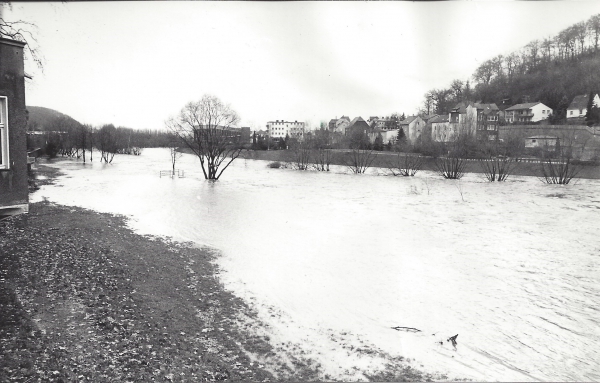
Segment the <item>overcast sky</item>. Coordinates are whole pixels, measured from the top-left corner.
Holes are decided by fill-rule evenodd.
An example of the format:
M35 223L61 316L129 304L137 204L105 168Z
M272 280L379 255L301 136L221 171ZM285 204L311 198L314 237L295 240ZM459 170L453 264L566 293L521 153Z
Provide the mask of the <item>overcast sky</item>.
M388 115L394 112L414 114L422 102L424 93L432 88L447 87L454 78L467 80L480 63L498 54L510 53L534 39L552 36L566 27L600 12L600 1L591 1L513 2L504 1L408 2L142 2L15 3L4 13L7 20L22 19L36 24L38 42L45 60L43 73L27 63L28 71L35 76L27 85L27 104L51 108L67 114L81 122L96 125L107 123L139 129L163 129L165 120L179 111L187 102L200 99L204 94L213 94L231 105L241 116L241 125L261 129L270 119L305 120L316 126L320 121L347 115L351 118Z

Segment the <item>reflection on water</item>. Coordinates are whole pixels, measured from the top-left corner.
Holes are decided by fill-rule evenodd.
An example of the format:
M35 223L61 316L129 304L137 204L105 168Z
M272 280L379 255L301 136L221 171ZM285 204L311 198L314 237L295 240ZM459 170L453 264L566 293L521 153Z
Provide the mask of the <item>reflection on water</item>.
M478 175L468 175L458 184L424 171L411 178L347 175L339 167L332 173L306 172L267 168L265 161L237 160L217 183L203 181L197 158L185 154L178 167L185 170L186 179L159 178L159 171L170 167L168 151L160 149L146 149L141 156L117 156L112 165L60 163L66 174L55 186L45 186L32 197L131 216L131 226L144 233L165 235L213 246L221 251L222 279L226 286L257 308L274 343L293 343L318 360L333 378L361 378L351 370L375 367L382 362L354 350L358 347L372 347L393 357L401 355L418 361L415 367L448 373L450 377L468 377L480 380L600 380L600 353L598 259L600 252L598 215L600 182L584 180L567 187L545 185L533 177L515 177L502 184L486 184ZM391 330L393 326L416 327L423 332L408 333ZM445 339L459 333L456 351Z

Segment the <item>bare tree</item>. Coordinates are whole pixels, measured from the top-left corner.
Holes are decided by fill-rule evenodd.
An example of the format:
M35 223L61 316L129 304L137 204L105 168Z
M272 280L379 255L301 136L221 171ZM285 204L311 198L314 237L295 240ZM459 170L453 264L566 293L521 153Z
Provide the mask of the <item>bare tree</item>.
M434 107L434 101L435 97L432 91L430 91L425 94L423 107L424 106L425 113L428 115L433 111Z
M464 82L458 79L454 79L456 80L453 80L450 87L453 94L454 98L456 102L462 101L462 97Z
M593 42L593 46L595 53L598 49L598 44L600 37L600 14L599 14L592 16L587 22L587 27L590 34L591 39Z
M435 165L440 175L446 179L460 179L464 174L467 163L466 159L471 155L476 145L476 140L475 136L476 128L476 118L474 113L466 113L456 126L450 137L450 140L447 144L448 151L446 156L435 158Z
M174 140L173 140L169 148L170 157L172 166L171 177L175 177L176 169L176 164L178 160L182 157L182 153L180 152L179 148Z
M199 158L205 179L212 180L218 180L222 174L233 161L238 158L243 148L236 141L234 132L232 128L238 123L239 119L238 115L228 104L224 104L221 100L214 96L204 95L200 101L188 103L180 112L177 117L169 119L166 123L168 129L183 141L186 146Z
M488 85L494 75L494 71L495 67L494 63L490 60L487 60L478 67L473 75L474 80L478 83Z
M512 159L508 157L496 157L491 157L480 162L481 167L485 177L489 182L493 182L498 181L498 182L505 181L510 175L514 170L516 166L516 162Z
M43 70L43 58L38 46L37 40L35 34L37 31L37 26L34 24L23 20L11 21L5 17L4 7L11 7L11 3L0 3L0 37L8 38L26 43L25 50L25 60L29 59L33 61L36 66L41 70ZM29 75L25 76L31 78Z
M573 164L572 159L567 157L554 162L550 157L540 163L540 168L542 175L542 181L549 184L560 184L565 185L570 183L572 179L576 177L583 167Z
M537 67L538 61L538 55L540 47L540 44L538 40L534 40L532 41L526 45L525 49L526 49L529 55L529 59L530 67L531 69L535 69Z
M551 60L554 47L554 42L552 38L545 38L542 42L540 46L542 55L544 62L548 62Z
M307 139L302 141L298 141L294 144L293 153L293 157L292 168L296 170L308 170L311 165L311 144Z
M315 148L312 156L314 164L313 165L314 169L321 171L329 171L331 163L332 163L334 154L332 150L327 148Z
M118 149L118 139L117 130L112 124L108 124L101 127L98 132L98 138L99 148L101 152L101 161L104 161L106 163L111 163Z
M352 149L345 153L345 163L352 172L356 174L361 174L365 173L372 163L375 157L372 150L364 150L356 148L357 149Z
M393 176L414 176L422 167L423 161L423 157L416 155L405 154L397 153L394 160L393 160L388 167Z

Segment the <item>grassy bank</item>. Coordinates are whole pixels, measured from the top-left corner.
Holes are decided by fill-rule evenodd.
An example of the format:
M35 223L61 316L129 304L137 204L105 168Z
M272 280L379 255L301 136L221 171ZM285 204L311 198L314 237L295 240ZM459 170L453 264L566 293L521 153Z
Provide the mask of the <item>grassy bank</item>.
M224 289L218 278L219 271L213 261L217 255L213 250L174 243L165 239L138 235L127 228L124 217L98 213L93 211L41 202L30 205L30 213L0 221L0 382L75 381L207 381L230 380L256 381L279 380L310 381L331 379L320 371L318 362L299 355L282 355L269 342L268 338L256 336L254 330L264 326L245 303ZM383 371L369 376L373 380L428 380L433 377L406 366L399 357ZM38 166L37 175L44 175L31 183L32 189L49 182L59 173L51 167Z
M293 162L294 158L294 154L293 150L271 150L269 151L248 151L242 152L243 158L268 161ZM541 173L540 164L520 162L516 167L512 174L516 175L541 177ZM395 159L396 153L390 152L374 152L374 159L372 165L374 167L388 168ZM583 166L579 176L580 178L595 179L600 179L600 166ZM483 173L481 166L479 161L468 161L464 172L469 173ZM424 156L422 169L425 170L437 171L434 158ZM332 159L332 164L345 166L344 156L344 152L336 151Z

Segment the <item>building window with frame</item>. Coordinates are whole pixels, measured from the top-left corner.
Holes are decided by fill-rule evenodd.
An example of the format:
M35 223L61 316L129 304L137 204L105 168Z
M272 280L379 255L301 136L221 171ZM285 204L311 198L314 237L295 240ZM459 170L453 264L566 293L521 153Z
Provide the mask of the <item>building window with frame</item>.
M0 96L0 170L4 169L9 169L9 163L8 124L7 101L7 97Z

